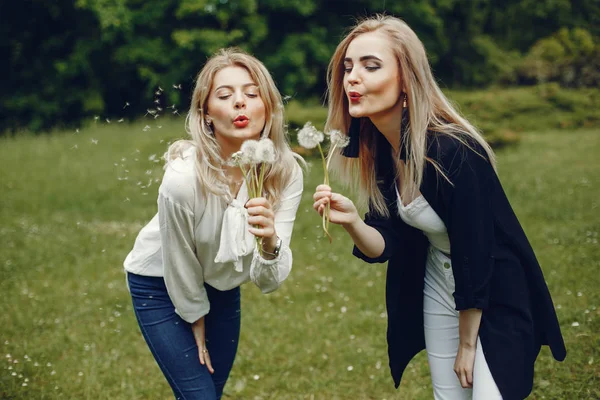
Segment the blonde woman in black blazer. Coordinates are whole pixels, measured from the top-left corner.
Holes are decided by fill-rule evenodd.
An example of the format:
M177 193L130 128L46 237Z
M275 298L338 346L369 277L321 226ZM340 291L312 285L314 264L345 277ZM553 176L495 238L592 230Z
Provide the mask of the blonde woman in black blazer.
M322 215L329 202L331 222L342 225L354 241L354 255L370 263L388 262L386 297L388 316L388 344L391 372L397 388L407 363L420 351L427 348L435 399L523 399L532 391L534 363L542 345L549 345L555 359L564 360L566 352L552 300L536 257L509 203L496 173L494 153L477 129L458 114L439 89L430 70L424 47L415 34L402 20L388 16L377 16L360 22L338 45L328 69L329 112L326 128L348 132L351 144L331 160L337 171L350 183L356 176L359 193L370 208L363 222L351 200L325 185L317 186L314 207ZM438 230L421 229L405 209L418 202L420 211L427 210L426 222L435 220ZM450 364L430 350L440 346L450 347ZM445 316L430 315L430 304L444 310ZM448 320L455 321L451 328L435 325ZM448 279L436 283L435 273ZM446 291L439 297L437 291Z

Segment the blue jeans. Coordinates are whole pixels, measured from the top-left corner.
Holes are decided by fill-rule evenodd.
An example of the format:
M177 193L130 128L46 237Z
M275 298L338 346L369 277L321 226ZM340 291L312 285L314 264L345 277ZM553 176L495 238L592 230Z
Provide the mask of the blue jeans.
M136 317L142 333L156 361L174 392L176 399L187 400L211 400L220 399L234 361L239 340L241 316L239 287L228 291L220 291L205 284L211 308L205 319L206 345L210 355L215 374L211 375L205 365L200 364L198 349L190 324L179 317L175 312L175 308L168 294L163 277L142 276L127 272L127 279Z

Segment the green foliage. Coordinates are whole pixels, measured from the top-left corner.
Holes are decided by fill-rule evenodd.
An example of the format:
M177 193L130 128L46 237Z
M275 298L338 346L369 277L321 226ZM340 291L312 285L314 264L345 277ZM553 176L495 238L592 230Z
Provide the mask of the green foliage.
M450 88L483 87L496 83L522 84L555 81L567 86L598 86L598 38L600 34L600 4L594 0L436 0L410 1L354 0L349 2L306 0L156 0L149 2L138 0L58 0L50 3L36 0L10 4L0 16L0 56L7 61L0 66L1 85L0 98L0 133L23 128L39 131L62 125L75 125L94 115L111 118L133 118L155 107L185 109L191 96L194 78L206 59L219 47L238 46L254 54L267 65L283 94L301 100L322 96L326 89L325 72L332 53L348 27L361 17L383 12L401 17L415 30L425 45L436 76ZM158 88L170 88L174 85L182 88L155 96Z
M500 146L511 143L518 138L519 133L527 131L547 131L561 129L569 130L574 128L600 126L600 91L596 89L571 89L563 88L555 84L527 87L507 89L494 89L473 92L451 91L447 93L450 99L457 103L461 112L473 123L480 128L486 137L493 145Z
M518 69L518 73L522 79L538 82L560 82L563 86L578 87L586 86L591 87L600 87L600 41L585 29L577 28L572 29L562 28L553 35L538 41L534 44Z

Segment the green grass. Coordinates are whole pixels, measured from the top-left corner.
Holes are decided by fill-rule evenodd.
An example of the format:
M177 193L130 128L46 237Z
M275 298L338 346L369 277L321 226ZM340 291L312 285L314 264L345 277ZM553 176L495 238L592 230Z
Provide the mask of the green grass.
M162 128L149 119L130 125L103 123L74 132L0 140L0 294L0 363L0 399L169 399L172 395L137 328L121 267L138 231L155 213L157 185L162 173L161 163L152 161L164 152L168 140L183 136L183 120L162 121ZM250 284L243 287L241 340L237 358L226 389L226 399L428 399L432 397L425 354L421 354L409 365L399 391L394 390L388 369L385 338L384 265L368 265L351 256L351 243L340 229L333 229L334 241L331 246L321 237L320 220L310 207L312 190L322 178L319 160L313 160L293 236L294 268L291 277L279 291L265 296ZM599 128L525 133L519 145L499 151L499 173L509 197L537 253L555 302L569 353L564 363L554 362L546 347L537 361L533 399L597 399L600 395L600 247L598 243L600 199L598 154L600 149Z

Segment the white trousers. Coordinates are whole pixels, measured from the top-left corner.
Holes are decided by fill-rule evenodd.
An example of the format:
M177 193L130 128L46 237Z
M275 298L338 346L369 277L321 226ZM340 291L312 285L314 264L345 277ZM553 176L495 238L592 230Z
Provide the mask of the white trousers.
M494 400L502 398L492 376L484 356L481 343L478 336L473 375L473 389L465 389L461 387L460 382L453 369L459 343L459 312L455 310L455 303L452 295L455 289L454 277L452 271L450 258L432 246L430 246L427 259L424 292L424 332L435 400Z

